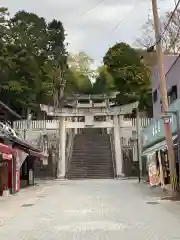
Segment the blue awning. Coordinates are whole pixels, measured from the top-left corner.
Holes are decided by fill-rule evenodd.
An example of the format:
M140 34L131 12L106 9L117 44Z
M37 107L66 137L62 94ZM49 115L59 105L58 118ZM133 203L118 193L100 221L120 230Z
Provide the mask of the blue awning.
M167 147L166 141L165 140L163 141L158 143L149 148L144 151L143 151L141 155L144 156L148 155L149 154L153 154L151 153L158 151L156 150L160 150ZM177 136L178 135L173 136L173 140L174 140L178 137Z

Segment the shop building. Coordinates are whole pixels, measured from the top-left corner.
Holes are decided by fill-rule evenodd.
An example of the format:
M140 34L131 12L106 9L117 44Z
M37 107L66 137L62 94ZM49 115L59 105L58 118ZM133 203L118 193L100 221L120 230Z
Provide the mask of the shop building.
M179 79L180 71L179 65L180 67L180 56L174 55L164 55L164 69L166 80L168 102L170 106L180 95L180 83ZM158 64L153 67L152 72L152 90L153 110L153 117L157 118L161 113L162 115L162 98L160 88L159 69Z
M19 191L21 187L29 186L34 184L34 166L35 166L34 162L38 159L41 161L45 160L47 161L48 156L42 152L42 150L35 146L34 146L26 141L18 135L15 132L11 127L14 120L22 120L22 118L6 105L0 101L0 120L1 124L0 131L0 196L5 194L4 192L13 194ZM7 127L4 128L4 123Z
M46 154L42 153L41 149L36 148L35 146L31 145L23 140L17 139L13 137L0 132L0 157L1 155L0 162L0 195L2 195L4 191L8 191L13 194L19 191L23 187L34 185L34 183L35 161L38 159L42 161L47 160L48 156Z
M176 162L176 169L179 182L179 163L180 159L178 158L179 144L179 123L180 101L180 97L170 105L169 110L169 118L164 119L161 114L158 119L154 119L150 125L142 130L141 134L142 146L142 158L147 168L149 177L149 181L150 185L154 186L159 184L168 186L170 184L170 180L169 163L167 153L167 147L165 139L164 121L171 121L172 127L172 133L174 153L175 158Z

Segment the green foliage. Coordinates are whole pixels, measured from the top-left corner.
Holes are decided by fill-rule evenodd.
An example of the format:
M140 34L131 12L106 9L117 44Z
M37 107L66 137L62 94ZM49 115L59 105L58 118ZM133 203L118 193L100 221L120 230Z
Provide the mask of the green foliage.
M75 54L68 55L68 62L71 74L71 82L73 86L74 93L87 94L91 94L92 92L92 85L91 80L93 76L94 73L92 69L91 70L91 65L93 62L93 61L86 53L82 52Z
M151 76L150 71L145 65L141 63L139 55L135 49L131 48L128 44L122 43L118 43L111 47L105 55L103 59L104 64L107 68L108 73L111 75L114 81L115 89L119 91L120 93L117 98L117 102L120 104L126 104L138 100L140 103L140 109L148 109L151 105L151 87L150 80ZM104 82L102 77L100 82ZM97 82L100 81L97 78Z
M17 12L10 20L8 17L8 10L5 8L0 8L0 32L1 36L0 43L0 90L1 92L0 99L21 114L25 114L28 107L31 108L35 113L38 108L40 103L53 103L53 98L54 88L56 84L55 79L57 79L57 66L61 66L64 72L67 70L67 55L65 43L65 35L63 26L60 21L54 20L48 23L44 19L33 13L28 13L24 11Z
M96 81L93 86L93 90L92 90L94 94L101 94L105 93L107 94L114 90L115 90L115 86L113 77L112 76L108 71L106 64L105 66L100 67L98 70L98 75L96 79Z
M63 26L61 22L55 19L49 22L35 14L22 11L17 12L12 18L9 18L8 9L1 7L0 12L0 99L11 107L20 114L26 114L28 107L34 112L38 111L39 104L53 104L54 100L55 92L61 88L62 78L66 80L65 91L65 96L74 93L87 94L98 93L107 93L118 90L120 93L117 100L121 105L138 99L142 108L148 107L151 98L150 89L150 72L140 61L139 54L127 44L123 43L119 43L110 48L104 57L104 66L98 69L96 81L93 87L91 82L95 75L91 67L93 60L84 52L68 55L66 48L65 39L66 35Z

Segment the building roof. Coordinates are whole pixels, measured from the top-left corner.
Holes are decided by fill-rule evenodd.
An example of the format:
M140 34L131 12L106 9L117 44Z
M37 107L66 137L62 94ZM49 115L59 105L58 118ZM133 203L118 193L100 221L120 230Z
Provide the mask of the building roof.
M19 119L19 120L23 118L13 110L10 108L5 104L1 101L0 102L0 111L3 111L3 114L5 112L9 114L9 116L10 114L14 121L16 118L16 120Z
M4 141L8 141L16 144L20 146L25 149L30 150L37 152L41 152L43 151L39 148L27 142L23 139L18 138L10 135L4 132L0 131L0 139Z
M179 55L165 55L164 58L164 70L166 75L171 68L173 64L176 60L178 56Z
M84 94L74 94L66 99L68 100L66 101L70 100L92 100L90 99L94 100L107 99L111 99L116 98L116 95L120 92L113 92L109 94L92 94L90 95L86 94L88 95Z
M178 61L180 57L180 55L176 56L176 57L173 61L168 70L166 73L167 76L168 74L173 68Z
M177 59L178 55L164 55L164 70L166 75L171 68L173 64ZM157 63L154 65L154 69L158 69L158 65Z

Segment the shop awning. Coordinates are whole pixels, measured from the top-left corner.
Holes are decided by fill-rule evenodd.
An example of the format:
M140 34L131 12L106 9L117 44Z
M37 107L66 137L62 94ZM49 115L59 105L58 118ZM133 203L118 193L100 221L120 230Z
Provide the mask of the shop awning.
M43 160L44 159L48 159L48 155L42 152L38 152L31 150L29 150L29 154L35 157L39 158Z
M0 160L12 160L13 155L17 154L16 153L16 151L14 149L7 145L0 143L0 154L2 159Z
M0 143L0 153L7 154L16 154L16 151L14 149L7 145Z
M151 154L156 151L159 150L160 150L167 147L166 141L165 140L163 141L158 143L147 149L143 152L142 151L142 156L147 156L145 155ZM173 140L174 140L178 137L177 136L178 135L173 136Z

